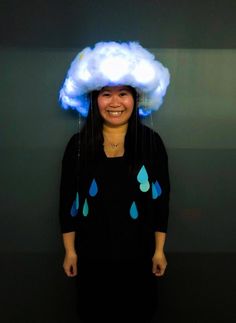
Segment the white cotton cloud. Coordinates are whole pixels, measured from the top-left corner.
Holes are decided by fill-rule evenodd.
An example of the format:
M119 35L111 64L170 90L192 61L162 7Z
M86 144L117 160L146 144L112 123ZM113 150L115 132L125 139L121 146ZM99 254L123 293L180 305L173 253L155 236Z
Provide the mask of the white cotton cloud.
M85 116L85 112L89 107L88 93L108 85L129 85L135 88L140 95L140 110L144 114L149 111L157 110L163 102L163 98L165 94L170 81L170 75L168 69L155 59L154 55L142 47L139 43L135 42L120 43L116 42L99 42L92 48L87 47L77 55L70 67L65 81L60 93L60 100L64 108L69 108L76 109Z

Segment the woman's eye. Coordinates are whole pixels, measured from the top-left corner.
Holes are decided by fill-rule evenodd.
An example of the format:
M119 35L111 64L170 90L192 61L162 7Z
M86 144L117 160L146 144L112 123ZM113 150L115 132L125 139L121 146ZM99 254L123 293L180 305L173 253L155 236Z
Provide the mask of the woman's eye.
M102 95L103 97L107 97L111 94L107 92L103 92Z
M128 93L124 91L125 92L120 92L120 96L124 96L128 95Z

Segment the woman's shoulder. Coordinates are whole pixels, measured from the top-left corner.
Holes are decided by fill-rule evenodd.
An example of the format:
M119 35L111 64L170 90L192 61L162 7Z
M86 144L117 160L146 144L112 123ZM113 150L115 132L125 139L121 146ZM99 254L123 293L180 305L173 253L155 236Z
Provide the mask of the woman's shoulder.
M75 134L71 135L67 141L64 152L64 158L69 156L73 156L76 151L77 151L78 147L79 137L79 133L73 133Z
M142 124L140 126L140 134L142 139L147 141L147 143L157 144L164 145L163 141L160 135L157 130L154 129L149 127L149 126Z
M139 142L140 142L141 155L145 156L149 159L152 160L156 160L156 159L160 160L164 159L168 159L166 147L159 133L155 130L145 125L141 125Z
M79 132L75 132L77 133L72 134L67 141L67 142L66 146L68 147L72 147L78 143L80 135Z

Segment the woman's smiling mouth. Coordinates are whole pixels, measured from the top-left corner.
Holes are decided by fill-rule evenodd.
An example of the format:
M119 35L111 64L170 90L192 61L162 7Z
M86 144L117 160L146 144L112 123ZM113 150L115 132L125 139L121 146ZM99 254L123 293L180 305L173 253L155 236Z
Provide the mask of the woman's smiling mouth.
M119 111L107 110L107 113L111 116L122 116L120 115L124 112L123 111Z

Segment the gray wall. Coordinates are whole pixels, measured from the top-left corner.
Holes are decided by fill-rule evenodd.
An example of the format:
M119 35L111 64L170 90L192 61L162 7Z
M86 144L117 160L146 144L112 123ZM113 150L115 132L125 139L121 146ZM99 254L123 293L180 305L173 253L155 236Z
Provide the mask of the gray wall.
M1 0L0 5L1 18L0 23L0 35L1 43L5 46L56 47L84 47L100 40L109 40L113 39L122 40L140 40L145 47L172 48L235 48L235 0L190 0L144 0L122 0L118 1L100 0L70 0L66 1L48 0Z
M167 242L168 250L172 252L236 252L233 232L236 221L234 207L236 151L235 123L236 113L235 109L236 59L235 50L207 49L150 49L170 69L171 81L163 106L146 123L157 130L164 139L169 154L172 190L169 238ZM57 251L59 247L57 231L58 185L60 170L60 163L65 145L70 136L78 129L78 118L76 114L61 110L57 102L58 92L70 62L77 51L61 49L7 49L0 50L0 58L4 80L0 89L1 105L1 180L3 184L1 194L1 204L2 214L1 223L0 250L12 252L17 251ZM13 240L9 230L14 236Z
M65 144L78 127L78 118L74 113L61 110L58 104L58 92L70 63L79 49L100 40L137 40L156 54L159 59L170 69L171 81L164 103L158 112L145 122L157 130L165 141L169 156L172 190L169 229L166 247L169 263L166 277L160 281L161 302L165 318L163 322L173 322L173 318L182 322L233 322L233 286L235 267L235 197L236 131L235 90L236 66L235 43L235 1L205 1L164 1L121 1L113 3L106 1L67 1L59 3L55 1L1 1L0 7L0 127L1 131L0 140L1 161L0 174L1 188L0 203L0 254L1 258L0 275L1 290L0 313L5 322L66 322L70 312L70 322L76 321L74 311L74 282L65 279L61 267L63 250L60 238L58 219L58 191L61 159ZM216 309L215 303L221 303Z

